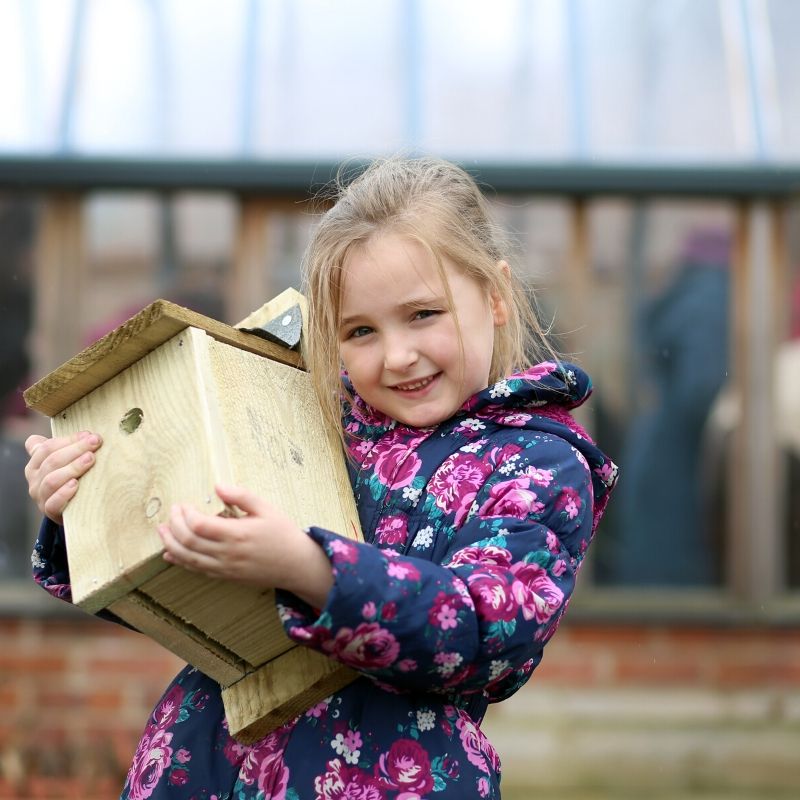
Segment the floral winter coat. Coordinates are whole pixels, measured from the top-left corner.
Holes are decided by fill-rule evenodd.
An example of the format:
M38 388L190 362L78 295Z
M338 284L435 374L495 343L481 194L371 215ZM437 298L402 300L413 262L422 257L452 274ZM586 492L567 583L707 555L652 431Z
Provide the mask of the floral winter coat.
M289 637L359 670L364 676L251 746L238 745L227 733L218 684L189 666L175 678L152 714L135 755L122 796L134 800L404 800L499 797L500 760L479 727L489 703L504 700L524 684L541 659L543 647L556 630L574 586L575 577L616 478L616 466L601 453L567 412L584 401L592 389L588 377L576 367L545 363L498 382L470 399L453 418L432 429L413 429L396 424L357 401L345 418L353 464L351 477L367 544L361 544L314 527L308 533L323 547L333 566L334 584L325 607L318 613L293 595L278 592L280 614ZM70 599L62 529L46 522L34 550L34 578L52 593Z

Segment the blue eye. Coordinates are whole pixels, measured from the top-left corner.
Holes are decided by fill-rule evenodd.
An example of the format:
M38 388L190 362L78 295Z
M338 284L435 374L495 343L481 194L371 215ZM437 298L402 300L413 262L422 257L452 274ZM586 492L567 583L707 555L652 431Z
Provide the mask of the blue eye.
M372 332L372 329L367 326L360 326L355 328L348 334L348 338L360 338Z

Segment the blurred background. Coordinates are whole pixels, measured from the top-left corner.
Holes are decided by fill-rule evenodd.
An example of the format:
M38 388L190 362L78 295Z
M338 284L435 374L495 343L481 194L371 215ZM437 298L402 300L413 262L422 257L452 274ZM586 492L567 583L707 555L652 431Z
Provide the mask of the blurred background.
M341 165L401 151L437 154L460 162L477 178L518 244L517 262L562 350L592 374L596 393L580 419L621 467L622 477L565 622L528 687L488 714L485 726L504 759L504 797L587 800L619 798L795 798L800 790L800 52L800 2L788 0L168 0L0 0L0 789L0 798L116 798L149 710L180 662L156 643L49 599L28 578L38 517L27 498L22 441L32 432L49 433L48 420L25 410L20 391L155 299L161 296L232 324L288 286L299 286L299 261L318 211L310 200Z

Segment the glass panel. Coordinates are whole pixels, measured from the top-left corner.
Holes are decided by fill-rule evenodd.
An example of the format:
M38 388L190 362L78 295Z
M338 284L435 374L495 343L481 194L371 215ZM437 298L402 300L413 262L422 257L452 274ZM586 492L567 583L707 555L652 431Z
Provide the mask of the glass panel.
M569 147L568 123L569 83L565 66L565 22L561 2L511 2L488 4L478 0L426 3L418 34L420 41L419 63L410 67L421 72L419 142L435 152L446 152L450 157L477 156L510 159L526 156L565 155Z
M797 33L800 28L800 4L791 0L769 0L769 39L765 42L764 55L767 99L772 100L776 139L774 156L787 160L796 159L800 156L800 82L796 79L800 72L800 50L797 46Z
M693 158L705 154L718 159L745 155L745 142L737 141L731 115L730 92L747 92L746 85L729 86L725 49L719 15L720 5L716 0L695 0L691 3L676 3L672 0L657 0L645 3L634 0L614 0L602 3L581 1L579 23L580 39L575 46L585 48L586 118L590 133L590 153L611 158L636 157L642 159L669 157Z
M793 0L735 2L655 0L511 0L490 4L476 0L344 0L335 3L316 0L189 0L89 2L70 0L0 0L0 105L5 111L0 133L0 151L232 156L347 157L420 147L456 158L562 158L571 156L634 160L792 158L800 154L800 109L796 39L800 10Z
M256 144L259 154L274 156L352 156L395 150L405 142L404 121L409 112L404 71L413 52L404 38L406 5L399 2L376 3L371 0L351 0L346 3L320 3L313 0L272 0L264 4L260 17L258 70L254 76L253 111L257 119Z
M786 560L785 578L789 587L795 590L800 589L800 204L794 202L787 215L787 230L788 291L785 297L787 306L781 311L789 323L786 327L787 335L778 347L776 377L778 444L781 452L784 483L782 497L784 506L782 515Z
M23 446L24 439L33 431L21 394L30 381L31 368L27 347L32 331L33 312L32 260L36 223L36 204L31 199L22 197L0 196L0 508L4 509L0 517L0 580L30 573L30 555L34 534L35 517L29 499L23 470L28 458Z
M592 412L597 437L619 463L622 477L595 551L595 577L600 584L620 586L714 586L722 583L725 545L725 468L731 431L729 417L723 413L727 399L730 267L733 221L731 209L722 205L659 202L647 207L630 206L626 216L619 204L599 204L591 209L591 321L579 334L583 359L597 383ZM619 255L611 238L627 242L627 254L614 264Z

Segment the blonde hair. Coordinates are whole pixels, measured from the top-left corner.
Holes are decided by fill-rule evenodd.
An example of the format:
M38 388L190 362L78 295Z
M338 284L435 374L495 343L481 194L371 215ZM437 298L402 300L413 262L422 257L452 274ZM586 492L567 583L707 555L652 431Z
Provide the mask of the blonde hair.
M517 278L498 264L510 260L511 246L504 232L492 221L488 202L471 176L458 166L438 158L392 158L374 161L349 184L340 175L333 187L334 205L323 215L306 251L303 262L304 291L309 305L309 324L304 343L304 356L327 423L341 432L341 402L344 394L338 349L342 287L348 256L379 233L399 233L420 242L436 261L441 279L450 295L442 259L447 258L488 292L500 298L508 311L508 323L496 329L489 379L491 383L534 362L558 358L538 320L531 299Z

